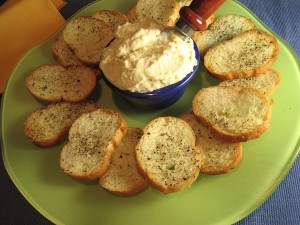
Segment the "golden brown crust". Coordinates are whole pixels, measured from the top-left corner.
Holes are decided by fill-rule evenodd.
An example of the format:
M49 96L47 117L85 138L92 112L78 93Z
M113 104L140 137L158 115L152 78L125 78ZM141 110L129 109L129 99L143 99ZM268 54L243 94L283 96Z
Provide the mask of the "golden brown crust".
M159 117L149 122L144 129L144 134L140 140L136 147L136 153L137 167L142 176L148 179L150 185L161 192L166 194L179 191L190 186L197 178L199 174L201 161L199 149L195 146L195 135L191 127L182 119L168 116L166 117ZM183 141L185 144L181 145Z
M79 60L73 51L64 40L62 34L61 34L57 36L51 46L51 49L53 57L59 63L63 66L65 67L72 66L81 66L85 64Z
M210 175L218 175L227 173L236 168L240 163L241 162L243 153L242 150L237 150L237 154L236 157L232 163L226 167L219 168L217 169L213 167L201 167L201 172ZM239 144L239 148L242 148L240 142Z
M265 117L265 121L260 125L255 128L257 129L253 129L253 130L246 133L243 133L239 135L235 135L227 133L223 133L223 131L219 130L213 130L215 134L221 138L221 139L232 142L246 142L253 139L259 138L264 132L268 130L270 125L271 111L271 104L269 104L268 108L269 108L267 116Z
M260 137L267 129L268 131L271 115L271 106L272 104L264 94L259 91L255 89L249 88L244 88L239 90L232 87L215 86L213 87L205 88L200 90L195 96L192 103L193 112L198 120L202 123L207 125L211 127L213 133L220 138L226 141L233 142L243 142ZM258 119L262 121L253 127L238 131L231 131L225 130L217 123L219 123L218 119L213 119L206 116L200 111L203 107L203 103L204 101L203 97L206 91L213 88L220 90L224 89L236 95L240 95L242 93L249 93L262 101L261 102L265 108L265 113ZM228 101L222 97L224 96L218 96L219 98L215 101ZM240 106L240 103L232 103L237 105L233 106L237 108ZM240 115L236 120L243 117L245 115ZM212 116L218 113L212 111ZM234 127L234 124L229 124ZM257 118L250 118L254 120ZM226 124L224 121L221 122ZM221 113L226 113L225 111Z
M135 18L135 13L136 15L136 21L140 21L149 18L149 19L153 19L162 24L166 26L174 26L178 18L179 12L180 7L176 0L167 0L159 2L157 2L146 0L139 0L134 7L130 9L129 13L132 13L131 17Z
M273 69L270 69L271 72L274 73L274 74L277 78L275 83L272 89L271 89L267 92L263 93L269 96L273 94L278 87L281 81L281 77L279 72Z
M160 181L153 179L147 170L144 169L140 162L137 165L137 168L139 172L149 183L153 188L165 194L168 194L181 191L186 188L193 184L196 180L197 179L200 172L200 168L191 176L183 181L185 182L175 186L170 186L166 187L166 186L161 184ZM194 148L193 151L200 151L196 148ZM199 152L199 156L200 158L200 154Z
M127 14L127 16L129 20L130 23L134 23L137 22L138 16L136 12L136 5L133 5L129 10Z
M91 16L82 16L73 19L68 22L63 32L63 37L66 42L74 52L79 59L81 61L88 65L98 65L101 57L102 51L113 38L113 33L111 28L108 24L101 20L94 18Z
M105 174L111 162L111 157L115 149L119 144L127 131L127 124L123 117L114 110L101 108L89 113L84 114L81 116L73 123L69 132L69 142L62 148L60 159L60 165L64 172L77 179L82 180L94 180ZM117 127L112 127L112 119ZM104 135L109 129L112 129L109 133ZM108 116L111 120L105 120ZM99 119L98 123L93 122L98 119ZM110 132L114 132L110 137ZM110 138L109 140L103 139L105 138ZM94 133L92 135L88 132ZM90 157L92 157L92 161Z
M123 25L129 21L128 17L124 14L116 10L98 10L91 16L97 19L102 20L106 23L111 27L113 33L115 33L118 27L119 26Z
M180 118L184 119L193 129L196 136L196 146L199 148L202 160L201 161L201 172L207 174L212 175L216 175L226 173L230 171L239 165L242 158L242 146L240 142L234 143L228 142L221 139L216 136L211 132L211 128L199 122L195 116L191 111L180 116Z
M141 176L138 171L136 166L135 151L135 147L140 138L143 134L142 130L138 128L128 128L128 132L123 138L119 146L115 150L112 156L112 160L109 168L103 176L99 179L100 185L109 191L117 195L125 195L127 196L136 194L140 192L145 189L148 185L148 181Z
M222 86L229 86L234 87L239 89L247 87L256 89L269 96L277 89L280 83L281 79L279 72L272 69L269 69L269 70L257 76L250 77L244 78L238 78L221 82L219 85Z
M217 79L222 80L228 80L236 78L256 76L267 71L273 64L276 60L279 51L279 47L276 38L264 31L257 29L251 29L240 34L229 40L223 41L212 47L208 50L204 57L204 64L209 74ZM253 46L248 46L247 43L252 43L252 37L264 39L268 42L268 46L260 46L257 50L253 50ZM263 55L266 54L262 51L270 51L265 49L269 48L273 48L272 53L266 60ZM239 55L235 53L240 53L240 58L232 60L228 58L232 57L231 54ZM220 62L224 65L226 61L226 66L233 65L227 68L220 66ZM255 62L259 58L263 58L264 62ZM242 47L238 48L236 43L243 43ZM254 39L254 40L257 44L262 45ZM244 57L251 57L249 60ZM253 55L257 55L254 58ZM242 61L244 65L241 64Z
M38 67L32 71L30 75L26 77L26 85L31 94L37 98L44 101L51 102L67 101L68 102L78 102L86 99L91 93L94 89L96 85L96 74L95 70L85 66L77 66L65 68L60 65L53 65L45 64Z
M53 146L57 144L61 141L65 139L72 124L81 114L92 111L96 109L96 104L91 102L73 103L61 102L59 103L54 103L33 112L27 117L24 123L24 132L28 139L33 143L41 147L49 147Z
M276 60L277 53L274 53L271 59L262 67L255 68L244 70L235 70L229 71L225 73L215 73L214 70L209 67L210 66L206 67L206 68L211 76L219 80L230 80L238 78L245 78L249 77L258 76L263 73L267 71L273 64Z
M195 41L197 45L201 58L202 60L208 50L215 45L223 41L231 39L239 34L244 32L247 30L253 29L257 26L249 19L245 17L238 15L233 14L229 14L219 17L216 21L214 17L207 18L207 25L211 22L211 26L206 30L200 33Z

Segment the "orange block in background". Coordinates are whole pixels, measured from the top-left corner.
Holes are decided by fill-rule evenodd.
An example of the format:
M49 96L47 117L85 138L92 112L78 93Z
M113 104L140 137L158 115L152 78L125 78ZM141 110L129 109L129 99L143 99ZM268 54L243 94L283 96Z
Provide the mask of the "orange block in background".
M28 50L47 38L61 27L66 22L58 10L58 9L64 6L65 2L58 0L7 0L0 8L0 93L2 93L9 76L14 66L23 54Z

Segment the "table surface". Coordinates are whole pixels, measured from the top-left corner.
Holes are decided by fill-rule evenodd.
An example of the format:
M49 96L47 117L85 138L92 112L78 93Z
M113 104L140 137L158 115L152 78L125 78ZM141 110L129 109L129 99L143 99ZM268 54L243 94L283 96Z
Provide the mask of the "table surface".
M239 225L252 224L292 225L300 224L300 202L298 199L300 195L300 158L298 157L293 166L283 181L274 192L262 205L249 215L235 224ZM300 27L299 23L300 19L299 13L300 5L298 0L263 0L239 0L248 8L272 30L280 36L286 43L292 47L299 58L300 54L300 46L298 42L300 34ZM2 155L1 153L0 166L0 179L1 183L0 188L0 224L7 225L30 224L37 224L42 225L51 223L31 206L19 192L14 185L7 174L3 164ZM61 10L62 15L67 19L82 7L93 1L89 0L82 1L74 0L68 0L68 4Z

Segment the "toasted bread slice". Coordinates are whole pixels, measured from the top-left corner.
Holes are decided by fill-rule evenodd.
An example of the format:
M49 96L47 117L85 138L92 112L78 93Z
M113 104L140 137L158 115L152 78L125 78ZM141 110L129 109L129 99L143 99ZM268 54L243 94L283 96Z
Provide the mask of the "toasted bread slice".
M41 147L50 147L55 145L66 138L68 131L72 124L78 117L84 113L92 111L96 109L96 104L91 102L72 103L64 102L50 104L46 107L37 110L30 114L25 121L24 126L24 130L25 134L30 141L37 145Z
M74 66L81 66L85 64L79 60L73 51L69 46L64 40L62 34L57 36L51 46L52 54L55 60L57 60L61 65L65 67Z
M240 164L242 157L242 146L240 142L236 143L227 142L214 135L209 126L205 125L198 121L193 113L189 112L184 114L179 117L186 121L192 128L196 136L196 145L199 149L201 154L202 159L201 164L201 172L206 174L213 175L224 174L235 168Z
M115 33L118 27L119 26L123 25L129 21L128 17L124 14L116 10L99 10L92 14L92 17L103 21L108 24L111 28L113 33Z
M44 101L51 102L65 101L72 102L77 102L81 101L85 99L90 95L94 88L96 84L96 72L88 67L84 66L78 66L65 68L60 65L51 65L45 64L33 70L33 71L26 79L26 84L29 90L35 97Z
M278 88L281 79L280 75L277 71L270 69L269 70L257 76L250 77L244 78L239 78L231 80L224 81L219 84L219 85L224 86L229 86L234 87L239 89L244 88L252 88L256 89L269 96L270 95Z
M157 2L158 1L144 0L138 0L135 7L135 12L137 16L137 21L141 21L148 18L153 19L162 24L168 26L174 26L178 17L179 13L179 6L176 0L164 0Z
M201 89L195 96L192 103L193 112L200 121L210 126L214 133L224 140L234 142L243 142L257 138L263 134L269 127L271 112L271 103L265 95L256 89L248 88L244 88L240 90L232 87L225 87L220 85Z
M185 6L189 6L192 2L192 0L180 0L176 1L178 2L180 8L181 8Z
M200 55L203 58L208 49L221 42L221 41L228 40L236 36L241 33L251 29L254 29L256 27L254 23L249 19L245 17L238 15L233 14L229 14L219 18L212 23L209 29L206 30L199 33L199 35L196 40L196 44L197 44Z
M136 10L136 4L131 7L130 8L128 12L127 11L127 16L130 23L134 23L138 21L138 16Z
M143 133L142 129L136 128L128 128L127 134L123 138L119 146L115 150L112 156L112 160L109 168L106 172L100 179L100 185L104 188L113 193L119 195L133 195L138 193L145 189L148 185L148 181L140 175L137 169L135 155L135 148Z
M105 174L111 162L111 156L116 148L120 143L127 131L127 125L123 117L117 112L111 109L97 109L95 111L81 115L72 125L69 132L69 141L62 149L60 157L60 165L64 172L77 179L86 180L94 180Z
M144 129L144 133L136 147L136 158L139 171L147 178L153 187L164 193L170 193L179 191L191 185L196 179L200 171L201 161L199 149L195 145L195 135L192 129L184 120L173 117L158 117L150 122Z
M184 1L180 1L176 4L172 1L168 1L172 3L171 4L169 3L171 6L166 6L166 10L168 8L172 8L172 4L176 6L176 11L175 9L173 14L172 12L169 21L162 10L161 12L159 8L157 12L151 12L156 15L155 16L151 16L147 17L148 16L141 17L143 16L138 16L136 4L131 7L128 12L127 15L128 18L130 23L134 23L147 18L151 18L157 21L158 22L168 26L174 26L180 17L179 12L180 8L184 6L188 6L193 1L189 0L186 0L188 1L182 0ZM207 26L208 26L215 20L215 16L213 13L206 21ZM192 35L192 40L196 40L200 32L199 30ZM166 5L167 1L165 1ZM145 11L148 9L144 9ZM159 5L156 6L159 7ZM177 17L177 18L174 17L178 16ZM154 10L156 9L155 7ZM162 18L164 19L159 19Z
M256 76L268 70L274 63L277 57L279 49L277 41L275 37L264 31L257 29L253 29L244 32L227 41L223 41L208 50L204 57L204 64L209 73L216 78L222 80L228 80L236 78L245 77Z
M86 16L84 17L78 17L73 19L68 22L63 32L63 37L66 42L71 48L79 59L83 62L90 65L98 65L99 63L102 51L113 38L113 33L111 28L108 24L101 20L94 18L90 16Z

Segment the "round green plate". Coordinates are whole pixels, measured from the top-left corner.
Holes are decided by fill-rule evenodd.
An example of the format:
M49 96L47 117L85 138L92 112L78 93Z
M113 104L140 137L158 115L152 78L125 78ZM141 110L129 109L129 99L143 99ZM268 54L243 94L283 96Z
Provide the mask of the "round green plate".
M46 104L36 100L27 90L25 84L25 78L36 67L46 63L56 63L52 57L50 48L54 38L62 31L60 30L46 41L29 51L16 65L7 84L2 103L2 140L4 164L11 178L24 197L42 214L56 224L106 224L113 225L182 224L229 224L238 221L257 208L274 190L282 180L292 165L299 151L300 123L300 83L299 62L292 50L278 37L280 52L276 61L272 68L279 71L282 78L280 86L271 97L274 101L270 129L258 139L243 144L243 158L241 164L234 170L225 175L211 176L201 174L195 183L189 188L181 192L167 195L162 194L150 187L140 194L130 197L119 197L111 194L100 187L97 182L87 183L77 181L62 172L59 166L59 154L64 143L52 148L41 149L28 142L23 132L23 124L28 114ZM152 118L169 115L177 116L191 109L191 102L196 92L203 87L219 83L209 76L200 63L200 69L184 95L177 103L166 109L153 111L146 111L135 108L119 97L111 93L101 79L92 97L97 100L98 107L107 107L116 109L124 116L129 126L143 128ZM135 1L109 0L104 0L90 4L74 16L90 15L98 9L116 9L126 13ZM232 13L243 15L254 21L258 28L272 32L250 12L246 8L236 1L228 0L216 13L216 17Z

